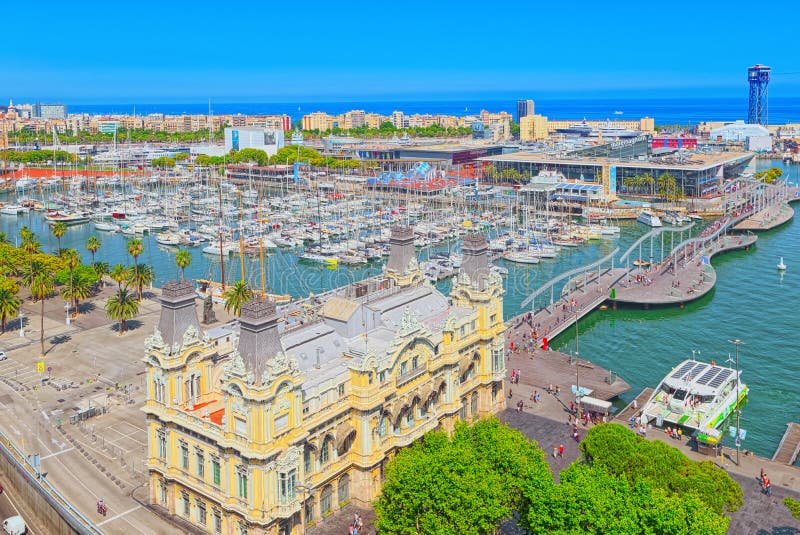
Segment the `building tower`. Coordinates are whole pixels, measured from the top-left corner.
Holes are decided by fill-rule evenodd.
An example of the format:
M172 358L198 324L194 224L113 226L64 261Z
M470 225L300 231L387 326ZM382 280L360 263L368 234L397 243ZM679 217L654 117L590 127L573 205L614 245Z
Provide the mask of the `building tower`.
M749 93L748 120L748 124L759 124L765 127L768 123L768 84L770 79L771 67L758 64L748 69Z
M416 256L414 245L414 233L412 228L407 226L395 226L391 228L390 245L390 254L385 268L386 274L394 280L395 285L400 286L407 286L420 283L423 279Z
M524 117L534 115L534 100L517 100L517 112L516 121L519 125L521 120Z

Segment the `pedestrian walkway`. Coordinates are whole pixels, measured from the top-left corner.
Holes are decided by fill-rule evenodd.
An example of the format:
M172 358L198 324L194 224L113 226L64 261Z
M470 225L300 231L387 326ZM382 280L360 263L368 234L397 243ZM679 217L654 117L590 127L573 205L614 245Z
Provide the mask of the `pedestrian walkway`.
M800 424L792 422L787 424L787 429L780 442L772 459L774 461L790 465L795 463L800 453Z

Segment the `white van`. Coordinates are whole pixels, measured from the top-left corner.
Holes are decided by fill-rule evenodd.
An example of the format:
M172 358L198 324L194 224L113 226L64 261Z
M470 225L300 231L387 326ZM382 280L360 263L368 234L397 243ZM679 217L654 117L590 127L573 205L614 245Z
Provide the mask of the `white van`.
M4 520L2 525L3 529L7 534L12 535L21 535L27 533L27 527L22 517L18 515L16 516L10 517Z

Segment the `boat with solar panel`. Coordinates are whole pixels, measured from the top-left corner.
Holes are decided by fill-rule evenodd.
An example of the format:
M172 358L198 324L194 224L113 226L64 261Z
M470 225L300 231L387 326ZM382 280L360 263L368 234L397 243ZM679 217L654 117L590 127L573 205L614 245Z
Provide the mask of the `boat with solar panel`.
M642 419L658 427L677 426L697 431L700 439L712 444L716 443L720 436L718 429L729 415L747 398L748 387L740 381L741 370L737 371L729 367L687 359L671 370L669 374L663 379L642 410Z

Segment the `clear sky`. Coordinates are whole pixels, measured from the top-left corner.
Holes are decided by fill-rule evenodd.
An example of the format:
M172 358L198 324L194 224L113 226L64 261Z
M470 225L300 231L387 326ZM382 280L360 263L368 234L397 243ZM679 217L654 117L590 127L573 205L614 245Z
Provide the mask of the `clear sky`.
M234 2L126 0L71 2L46 0L5 9L4 37L0 52L0 99L29 100L179 102L196 99L273 101L326 100L434 99L451 97L504 98L523 96L741 96L748 66L759 62L773 66L772 96L800 96L800 56L796 48L800 10L795 2L769 0L760 2L654 0L552 1L401 0L396 2L331 0Z

